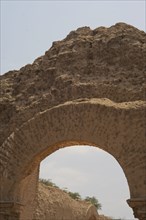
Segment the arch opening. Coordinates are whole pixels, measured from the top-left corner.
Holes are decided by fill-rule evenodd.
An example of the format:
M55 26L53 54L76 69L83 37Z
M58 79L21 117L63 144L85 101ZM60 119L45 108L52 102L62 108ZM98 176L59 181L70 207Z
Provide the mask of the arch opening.
M133 219L133 215L132 212L126 203L126 199L130 197L129 192L128 184L123 171L121 167L118 163L113 156L97 147L89 146L85 145L71 146L66 145L63 149L58 150L47 157L42 161L40 171L40 178L46 179L50 179L62 189L66 187L73 192L77 192L81 193L81 197L84 198L87 196L95 196L101 202L103 207L101 211L97 211L101 214L115 218Z

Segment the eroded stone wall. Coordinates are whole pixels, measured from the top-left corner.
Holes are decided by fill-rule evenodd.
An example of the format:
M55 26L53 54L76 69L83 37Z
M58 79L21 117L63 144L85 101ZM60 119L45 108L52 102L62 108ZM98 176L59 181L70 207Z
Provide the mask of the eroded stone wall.
M99 216L95 207L89 203L86 202L73 200L68 194L59 189L53 188L55 187L48 187L43 184L40 183L38 189L37 201L37 205L35 211L34 210L33 220L48 220L46 219L53 220L89 220L93 215L95 220L99 220L98 219Z
M143 220L146 213L143 214L144 206L146 199L146 169L145 165L146 157L145 130L145 119L146 103L145 88L146 34L143 32L129 25L123 23L119 23L109 28L102 27L92 30L88 27L80 28L72 32L62 41L54 42L51 48L42 56L35 60L33 64L29 64L17 71L11 71L0 77L1 83L0 116L0 164L1 207L5 207L7 201L12 208L15 203L16 212L19 213L21 205L26 209L25 203L27 196L23 196L23 189L29 196L29 189L37 183L33 175L43 158L62 147L77 144L87 144L99 147L111 154L120 164L126 176L130 191L131 200L128 202L133 209L136 216ZM35 197L34 191L32 191L32 202ZM28 182L28 188L24 181ZM30 185L32 179L33 184Z

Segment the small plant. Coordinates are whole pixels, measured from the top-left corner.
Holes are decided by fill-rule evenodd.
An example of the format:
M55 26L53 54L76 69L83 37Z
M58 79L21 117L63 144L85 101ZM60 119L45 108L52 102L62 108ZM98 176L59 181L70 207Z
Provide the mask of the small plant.
M97 209L98 210L99 210L103 207L102 206L94 196L92 197L87 196L85 199L82 199L80 194L77 192L71 192L66 188L62 189L62 191L63 191L69 195L72 199L76 200L80 200L89 202L94 205ZM54 183L53 183L51 179L46 179L48 180L44 179L39 179L39 182L43 183L44 185L53 187L61 189Z
M53 183L51 179L46 179L48 180L44 179L39 179L39 182L43 183L44 185L53 187L58 188L60 188L54 183Z
M68 191L70 192L67 192L69 196L73 199L77 200L81 200L81 197L79 193L77 192L73 192L75 193Z
M97 209L97 210L101 210L102 206L94 196L92 197L87 196L85 199L85 201L87 201L94 205Z

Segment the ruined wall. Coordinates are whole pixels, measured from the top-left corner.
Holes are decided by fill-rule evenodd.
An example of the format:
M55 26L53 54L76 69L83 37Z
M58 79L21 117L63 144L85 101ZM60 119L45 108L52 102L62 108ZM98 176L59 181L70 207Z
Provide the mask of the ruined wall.
M38 167L42 159L62 147L77 144L86 144L99 147L114 156L121 166L126 176L130 190L130 196L129 205L133 208L135 216L143 219L146 214L144 209L146 202L146 169L145 165L146 157L145 132L145 119L146 103L145 88L146 33L124 23L119 23L109 28L102 27L92 30L87 27L81 28L71 32L64 40L53 43L52 47L41 57L35 60L33 64L29 64L17 71L11 71L0 77L1 85L0 112L0 164L0 187L1 191L0 196L0 210L7 210L8 206L17 207L15 212L21 212L21 206L25 207L25 200L28 196L23 196L22 189L29 195L29 190L32 186L27 187L24 180L34 180L33 175L34 170ZM36 198L33 192L32 201Z
M138 100L146 100L145 91L145 72L146 44L146 36L145 32L139 30L129 25L123 23L119 23L109 28L101 27L92 30L88 27L84 27L71 32L65 39L53 43L51 48L42 56L36 59L33 64L29 64L23 67L18 71L11 71L0 77L1 84L0 115L0 119L1 123L0 130L1 137L0 144L17 128L34 116L35 114L62 103L80 98L107 98L116 102L126 102Z
M48 187L43 184L40 183L39 186L38 190L37 205L35 211L34 210L33 220L48 220L46 219L53 220L89 220L93 215L95 219L96 220L98 220L98 214L95 207L89 203L74 200L66 193L59 189L57 189L53 187Z

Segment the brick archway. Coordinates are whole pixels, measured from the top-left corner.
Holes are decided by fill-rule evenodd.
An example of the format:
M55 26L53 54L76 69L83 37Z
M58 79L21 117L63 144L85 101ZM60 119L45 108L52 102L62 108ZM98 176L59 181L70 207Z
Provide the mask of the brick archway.
M0 196L0 215L14 216L15 219L21 219L22 213L27 217L30 213L25 204L26 200L31 203L35 196L36 188L30 186L35 186L38 178L38 169L40 161L47 155L66 145L67 146L75 144L86 144L99 147L111 154L118 161L122 168L127 179L130 191L130 199L127 204L133 209L135 217L141 220L146 219L146 170L145 163L146 159L145 132L145 112L146 108L145 97L145 76L146 34L143 32L129 25L123 23L119 23L108 28L100 27L92 31L89 27L84 27L71 32L64 40L53 43L52 47L41 57L35 60L33 64L29 64L17 71L11 71L0 77L1 82L0 119L1 124L0 129L0 187L1 191Z
M143 103L134 102L130 103L115 103L107 99L90 99L88 100L79 100L66 103L40 113L24 124L18 129L4 142L3 147L7 152L11 152L12 150L16 153L12 155L11 154L9 159L3 166L3 196L2 200L4 200L10 196L9 200L18 200L17 202L24 204L22 190L27 195L28 182L33 183L31 182L37 183L37 168L42 160L48 155L62 147L77 144L86 144L99 147L114 156L121 166L126 176L130 190L131 200L138 197L143 198L145 191L145 177L143 174L145 167L144 124L144 114ZM32 192L31 199L35 196L35 192L30 190L29 197ZM138 147L139 151L133 154ZM140 160L142 166L138 166ZM23 209L25 213L25 207ZM6 188L4 187L8 184Z

